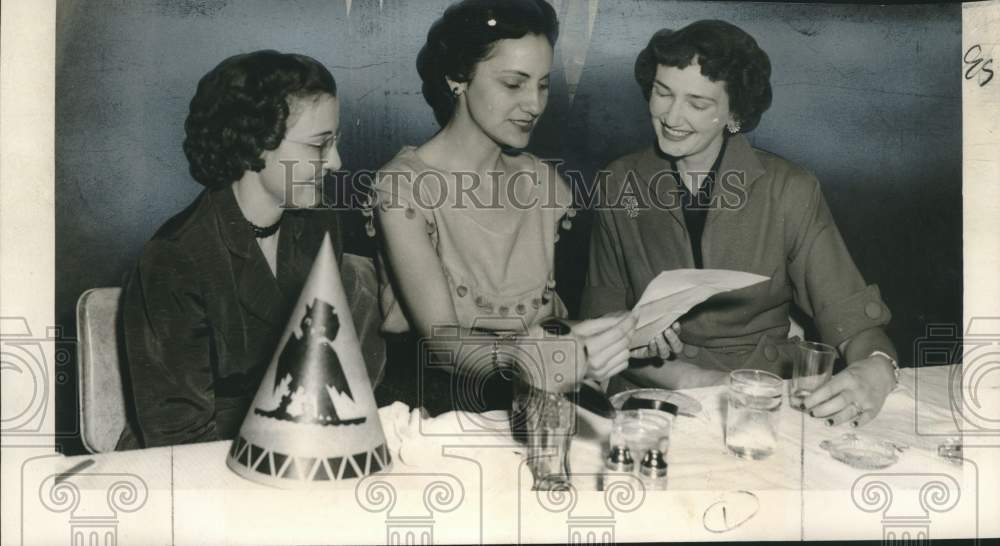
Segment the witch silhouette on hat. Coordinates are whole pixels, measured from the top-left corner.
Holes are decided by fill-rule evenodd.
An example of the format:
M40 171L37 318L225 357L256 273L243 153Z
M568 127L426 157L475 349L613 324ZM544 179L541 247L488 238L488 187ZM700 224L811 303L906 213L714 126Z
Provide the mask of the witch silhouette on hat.
M274 395L285 383L284 392L277 408L271 410L255 409L255 413L262 416L299 423L326 425L343 425L364 423L365 417L343 419L339 418L334 398L344 404L354 404L354 398L333 344L340 329L340 321L332 305L315 297L312 304L306 306L306 311L300 323L301 335L292 334L279 357L273 387Z
M333 481L356 479L391 467L392 457L385 439L372 388L330 238L327 233L318 252L309 275L248 412L227 456L226 465L243 478L270 486L293 488L321 488Z

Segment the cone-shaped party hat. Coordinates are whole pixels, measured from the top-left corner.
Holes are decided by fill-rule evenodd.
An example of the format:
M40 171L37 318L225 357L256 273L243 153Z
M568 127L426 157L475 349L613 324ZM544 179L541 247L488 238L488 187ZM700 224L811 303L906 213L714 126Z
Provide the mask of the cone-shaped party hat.
M389 467L391 463L377 411L376 404L329 236L327 234L316 257L309 275L257 393L227 456L227 466L244 478L267 485L294 488L320 487L333 481L361 477Z

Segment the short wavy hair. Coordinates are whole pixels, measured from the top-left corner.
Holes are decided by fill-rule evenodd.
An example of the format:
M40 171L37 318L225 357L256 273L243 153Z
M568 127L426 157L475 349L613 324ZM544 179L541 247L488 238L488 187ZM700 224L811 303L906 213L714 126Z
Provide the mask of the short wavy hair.
M658 65L684 69L697 59L702 75L713 81L723 81L730 104L730 109L740 123L742 132L749 131L757 126L764 112L771 106L772 90L770 82L771 68L769 57L758 45L754 38L735 25L720 20L700 20L676 31L663 29L655 33L636 59L634 70L635 78L648 102Z
M448 7L441 18L432 25L428 33L426 42L417 56L416 66L422 81L423 96L433 110L437 122L443 127L452 117L457 101L448 85L446 77L458 82L468 82L473 78L476 65L491 54L496 42L503 39L517 39L529 34L543 35L554 47L559 32L557 15L551 5L544 0L464 0Z
M336 84L332 75L321 63L305 55L280 53L272 50L263 50L228 57L200 80L185 123L186 136L183 147L193 178L208 188L224 187L241 178L247 170L258 172L264 168L263 151L276 149L283 139L290 110L289 99L308 97L325 93L336 97Z

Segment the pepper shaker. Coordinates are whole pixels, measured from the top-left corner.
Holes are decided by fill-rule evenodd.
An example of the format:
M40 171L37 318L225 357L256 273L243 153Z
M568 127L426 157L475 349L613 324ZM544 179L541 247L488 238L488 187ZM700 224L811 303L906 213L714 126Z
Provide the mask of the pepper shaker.
M640 463L639 472L640 478L647 490L667 490L667 474L668 466L665 459L665 454L668 447L668 440L664 438L659 441L657 448L653 448L647 451Z
M625 483L629 481L627 476L632 475L635 467L633 458L628 447L622 444L612 446L605 461L605 466L602 478L603 489L608 490L614 483L618 482ZM633 483L628 486L633 488Z
M626 476L633 474L635 469L635 465L629 448L626 443L623 434L621 422L616 422L613 427L610 437L610 442L611 446L606 458L602 480L603 489L608 490L614 482L625 482L629 480Z

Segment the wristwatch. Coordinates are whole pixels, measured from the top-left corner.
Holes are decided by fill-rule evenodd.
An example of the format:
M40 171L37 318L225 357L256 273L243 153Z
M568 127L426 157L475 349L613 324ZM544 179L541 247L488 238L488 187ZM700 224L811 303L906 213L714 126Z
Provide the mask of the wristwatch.
M895 382L894 388L899 385L900 381L900 375L901 371L898 364L896 360L884 351L877 350L870 353L869 358L879 356L883 357L888 360L891 364L893 369L893 373Z

